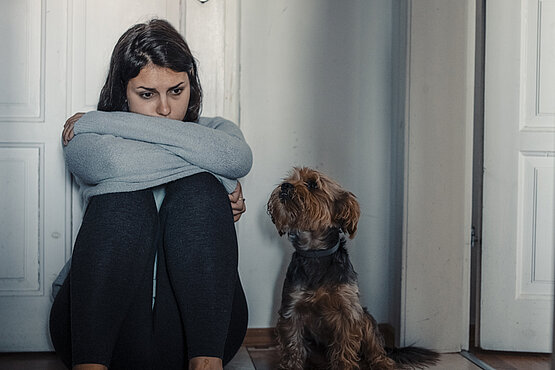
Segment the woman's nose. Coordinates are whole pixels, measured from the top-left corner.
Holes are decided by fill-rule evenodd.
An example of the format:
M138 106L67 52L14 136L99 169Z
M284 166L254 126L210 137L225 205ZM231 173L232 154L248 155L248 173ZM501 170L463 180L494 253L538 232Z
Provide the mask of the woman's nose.
M157 113L161 116L168 116L171 112L171 108L166 97L161 97L161 98L157 107Z

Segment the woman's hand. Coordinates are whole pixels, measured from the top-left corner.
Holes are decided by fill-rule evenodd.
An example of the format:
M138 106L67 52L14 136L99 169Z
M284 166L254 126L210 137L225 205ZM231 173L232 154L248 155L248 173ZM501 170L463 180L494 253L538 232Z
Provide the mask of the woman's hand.
M66 146L69 142L74 136L74 126L75 124L85 113L80 112L75 114L69 118L68 119L64 125L64 128L62 133L63 143Z
M245 200L243 197L242 189L241 185L239 181L237 181L237 185L235 189L229 196L233 213L234 221L235 223L239 220L241 216L246 210Z

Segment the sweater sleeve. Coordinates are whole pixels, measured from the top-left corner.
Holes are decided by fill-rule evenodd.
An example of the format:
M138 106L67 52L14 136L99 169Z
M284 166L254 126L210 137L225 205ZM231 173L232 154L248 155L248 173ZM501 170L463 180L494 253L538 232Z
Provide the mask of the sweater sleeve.
M236 179L244 176L249 172L252 165L252 153L239 128L231 122L219 117L211 118L200 118L199 123L185 122L125 112L107 112L93 111L84 115L75 125L74 130L75 134L86 133L94 133L104 135L111 135L126 139L139 141L158 145L180 157L191 164L208 171L227 178Z
M79 178L80 182L92 186L107 182L120 183L148 183L154 181L163 182L164 177L169 177L181 172L191 170L199 172L197 168L176 155L159 146L147 143L125 139L109 135L87 134L77 134L64 148L64 156L69 171L74 175Z

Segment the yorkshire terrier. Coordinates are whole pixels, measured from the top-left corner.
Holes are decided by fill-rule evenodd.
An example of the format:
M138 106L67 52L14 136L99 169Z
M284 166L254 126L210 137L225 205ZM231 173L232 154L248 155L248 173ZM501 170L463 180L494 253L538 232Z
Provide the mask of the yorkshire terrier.
M362 369L393 369L420 368L437 362L438 353L416 347L408 347L389 350L385 348L383 336L378 329L377 322L360 303L357 276L349 259L344 234L354 239L360 214L360 208L355 196L330 178L315 170L307 168L294 168L290 175L273 190L267 205L267 210L280 235L287 234L295 250L286 274L282 295L282 301L276 330L280 354L280 369L289 370L314 369L335 369L339 370Z

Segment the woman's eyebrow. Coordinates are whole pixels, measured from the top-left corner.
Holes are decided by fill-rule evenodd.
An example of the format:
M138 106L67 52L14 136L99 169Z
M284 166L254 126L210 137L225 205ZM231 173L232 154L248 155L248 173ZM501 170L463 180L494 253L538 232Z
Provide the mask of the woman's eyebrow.
M143 86L138 86L137 89L142 89L150 91L152 91L156 92L158 90L155 88L151 88Z
M158 90L154 87L138 86L135 88L140 89L145 89L143 90L158 92ZM174 86L170 87L168 87L168 91L175 89L182 85L187 81L181 81L181 82Z
M167 89L168 91L171 90L175 89L179 87L186 82L184 81L181 82L174 86Z
M143 89L149 91L157 92L157 89L155 88L151 88L143 86L138 86L137 89ZM180 82L176 85L168 88L167 90L169 91L175 89L179 87L187 81L183 81L181 82Z

